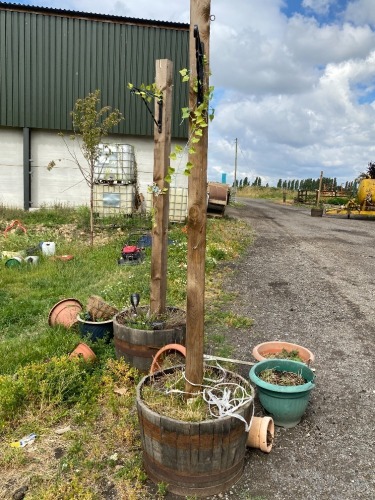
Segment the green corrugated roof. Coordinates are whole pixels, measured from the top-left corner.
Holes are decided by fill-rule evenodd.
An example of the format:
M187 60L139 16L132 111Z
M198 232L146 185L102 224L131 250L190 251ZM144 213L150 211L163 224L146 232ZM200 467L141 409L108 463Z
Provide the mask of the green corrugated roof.
M155 61L160 58L173 60L175 76L174 82L172 136L177 137L187 137L187 126L180 126L181 108L187 105L188 95L186 84L181 84L178 70L188 66L189 38L188 25L73 12L61 10L30 7L0 2L0 126L38 128L64 130L71 128L70 113L77 98L81 98L97 88L101 90L102 104L119 108L125 117L117 132L132 135L153 135L153 120L139 97L132 95L127 88L128 81L138 86L142 83L153 83L155 76Z

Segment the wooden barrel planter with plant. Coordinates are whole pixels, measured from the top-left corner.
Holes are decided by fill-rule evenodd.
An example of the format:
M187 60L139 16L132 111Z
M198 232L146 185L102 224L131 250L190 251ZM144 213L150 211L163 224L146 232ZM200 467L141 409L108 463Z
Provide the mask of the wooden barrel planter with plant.
M123 358L132 366L144 373L148 373L150 369L153 359L159 349L168 344L180 344L185 345L186 327L186 314L183 310L168 306L166 315L161 318L153 318L148 315L148 306L142 306L137 308L137 313L135 316L132 309L128 309L117 314L113 319L115 352L118 359Z
M167 405L162 405L163 413L149 407L145 393L156 382L159 391L160 378L184 367L179 366L166 369L144 377L137 387L137 407L143 453L143 461L148 477L157 484L163 482L168 484L168 491L179 495L203 497L217 494L231 487L242 476L248 435L245 423L249 424L253 411L254 390L246 379L232 372L226 372L229 380L243 386L250 396L236 412L241 418L230 416L222 416L196 421L185 421L171 417L171 412Z
M311 210L311 216L314 217L322 217L324 211L322 207L312 207Z

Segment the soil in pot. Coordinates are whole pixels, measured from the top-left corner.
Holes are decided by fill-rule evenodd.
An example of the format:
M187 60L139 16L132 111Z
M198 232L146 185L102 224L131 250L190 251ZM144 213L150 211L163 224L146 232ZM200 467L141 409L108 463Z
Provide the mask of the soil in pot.
M272 354L270 353L263 356L267 359L271 359L275 358L282 359L290 359L296 361L303 362L303 359L300 357L299 352L297 349L289 351L287 349L283 348L280 352L276 354Z
M281 386L294 386L306 384L308 382L298 373L291 372L285 371L281 371L274 369L266 369L259 373L258 376L260 379L270 384L273 384Z
M115 316L113 321L114 331L114 341L117 359L122 357L132 366L145 373L149 372L154 357L158 350L168 344L185 344L186 326L186 314L183 310L171 307L167 308L167 314L161 317L153 317L148 314L149 309L147 306L137 307L137 314L135 314L134 309L128 309L119 313Z
M217 384L206 381L211 387L195 399L186 401L183 393L185 382L183 375L183 367L174 367L144 377L137 387L137 408L140 427L145 469L150 479L157 483L164 482L168 484L168 491L184 496L189 495L203 497L220 493L231 487L242 475L249 424L253 410L253 398L254 392L250 384L237 374L227 371L225 380L220 379L224 372L215 367L211 369L211 373L204 372L210 380L216 380ZM220 413L217 407L209 407L205 401L209 396L209 391L218 398L222 396L224 388L230 388L241 403L236 410L236 416L230 415L214 417Z

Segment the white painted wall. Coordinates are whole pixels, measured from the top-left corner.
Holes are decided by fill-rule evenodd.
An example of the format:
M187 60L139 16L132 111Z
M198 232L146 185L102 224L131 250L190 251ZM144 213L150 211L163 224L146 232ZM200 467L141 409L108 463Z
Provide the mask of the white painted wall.
M89 196L89 189L76 165L71 160L68 149L63 140L55 131L39 130L31 130L31 189L32 207L36 208L43 205L66 204L75 206L88 204ZM9 205L23 207L23 137L21 129L0 128L0 202ZM152 138L113 135L106 137L103 142L111 144L129 144L134 147L135 157L137 166L139 191L143 194L149 206L148 186L152 184L154 142ZM183 158L171 163L178 173L173 179L172 186L183 188L187 188L188 180L183 174L184 166L187 160L186 154ZM75 141L70 141L68 133L65 139L68 146L81 160L85 161ZM47 168L48 163L52 160L56 161L56 165L50 172ZM178 141L179 145L184 146L184 141Z
M0 127L0 203L10 207L18 207L23 208L23 134L22 129L13 129Z

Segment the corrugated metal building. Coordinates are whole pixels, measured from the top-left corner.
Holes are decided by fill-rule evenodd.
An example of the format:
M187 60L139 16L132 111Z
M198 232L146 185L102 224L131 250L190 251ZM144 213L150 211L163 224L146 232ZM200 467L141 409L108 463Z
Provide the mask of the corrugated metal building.
M188 66L189 26L185 24L145 20L29 6L0 2L0 203L27 208L56 203L87 204L88 191L77 168L69 161L65 144L57 132L71 130L70 114L76 100L97 89L101 89L101 102L121 111L126 118L105 141L111 144L129 144L134 152L140 191L145 193L152 180L154 123L151 115L140 98L131 94L126 85L130 82L137 86L143 83L152 83L155 79L155 60L160 59L171 59L174 65L174 74L172 136L174 141L182 144L186 142L187 124L180 125L181 108L187 105L187 86L181 83L178 71ZM46 168L50 160L63 159L51 173ZM182 175L175 179L178 187L186 188L186 179Z

